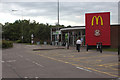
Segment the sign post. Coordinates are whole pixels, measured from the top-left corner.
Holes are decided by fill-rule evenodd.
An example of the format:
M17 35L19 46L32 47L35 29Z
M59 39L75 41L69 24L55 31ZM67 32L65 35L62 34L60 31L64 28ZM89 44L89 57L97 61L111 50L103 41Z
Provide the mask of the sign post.
M31 44L35 43L34 42L33 39L34 35L32 33L31 38Z

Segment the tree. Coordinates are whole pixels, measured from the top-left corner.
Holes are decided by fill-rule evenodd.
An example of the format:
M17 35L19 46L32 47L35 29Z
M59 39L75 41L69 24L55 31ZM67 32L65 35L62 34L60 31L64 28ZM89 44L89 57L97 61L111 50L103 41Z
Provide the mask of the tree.
M40 23L40 24L35 21L35 20L31 22L29 21L31 20L17 20L13 23L8 23L8 22L3 25L3 37L6 39L8 39L12 41L20 40L24 42L25 43L30 43L31 41L31 34L34 34L34 38L42 42L45 41L49 42L50 40L50 29L53 27L64 27L64 25L60 25L58 26L54 25L56 26L50 25L47 23L46 24ZM21 37L23 36L23 41Z

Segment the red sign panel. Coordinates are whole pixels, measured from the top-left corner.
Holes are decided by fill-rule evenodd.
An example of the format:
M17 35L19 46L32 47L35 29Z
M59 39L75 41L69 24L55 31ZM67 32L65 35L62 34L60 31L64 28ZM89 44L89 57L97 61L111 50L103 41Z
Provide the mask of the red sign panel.
M87 44L90 45L96 45L97 42L102 42L102 45L110 45L110 12L105 12L101 13L86 13L85 16L86 23L85 21L86 27L86 46Z

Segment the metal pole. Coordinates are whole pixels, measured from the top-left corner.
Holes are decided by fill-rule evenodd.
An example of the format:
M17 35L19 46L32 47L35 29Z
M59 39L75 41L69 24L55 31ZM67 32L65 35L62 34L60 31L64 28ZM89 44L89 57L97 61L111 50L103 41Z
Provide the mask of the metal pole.
M12 10L12 12L19 11L17 10ZM15 39L12 40L15 41Z
M68 31L68 40L67 49L69 49L69 37L70 35Z
M52 27L51 29L51 43L52 41Z
M62 43L62 30L61 32L61 45Z
M74 45L74 31L72 32L73 34L72 33L73 36L73 47Z
M23 37L24 39L23 34L23 26L21 24L22 28L22 38L21 36L22 40L22 44L23 42ZM23 19L23 10L21 10L21 11L22 21ZM14 11L20 11L18 10L11 10Z
M23 42L23 37L24 39L23 34L23 25L21 25L22 27L22 44ZM21 10L22 22L23 20L23 11Z
M59 24L59 0L58 1L58 10L57 8L58 12L58 26Z

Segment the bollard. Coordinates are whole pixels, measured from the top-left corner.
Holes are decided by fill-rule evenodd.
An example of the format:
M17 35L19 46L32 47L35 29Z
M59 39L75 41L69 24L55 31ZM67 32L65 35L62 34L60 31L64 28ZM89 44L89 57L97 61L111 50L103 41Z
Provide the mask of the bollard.
M88 45L87 43L87 47L86 51L88 51Z
M101 52L99 53L102 53L102 43L101 42L97 42L96 45L96 50Z

